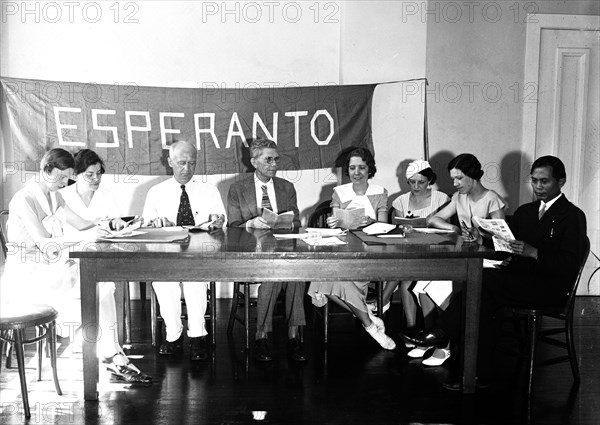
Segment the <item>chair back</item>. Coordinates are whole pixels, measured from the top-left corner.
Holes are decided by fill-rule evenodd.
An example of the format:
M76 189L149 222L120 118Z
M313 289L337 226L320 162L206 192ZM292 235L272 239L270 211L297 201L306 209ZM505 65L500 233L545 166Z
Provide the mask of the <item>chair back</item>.
M590 241L589 237L586 237L585 244L584 253L583 257L576 279L574 280L573 285L568 295L567 303L563 312L565 316L571 311L572 313L576 294L579 283L586 263L590 252Z
M327 228L327 219L332 213L332 209L329 201L324 201L318 205L313 213L309 216L308 223L308 227L315 228Z
M3 256L3 260L5 263L7 256L7 245L8 239L7 241L6 224L8 218L9 210L0 210L0 242Z

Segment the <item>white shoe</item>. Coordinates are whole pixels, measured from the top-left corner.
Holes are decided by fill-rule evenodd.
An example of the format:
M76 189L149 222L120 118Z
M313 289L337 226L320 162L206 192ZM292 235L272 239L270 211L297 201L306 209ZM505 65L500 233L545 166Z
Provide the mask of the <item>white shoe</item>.
M431 347L419 347L417 346L407 353L407 356L411 358L422 358L425 354L427 352L433 348Z
M373 313L377 312L377 303L375 302L371 302L373 303L367 303L368 310L372 312ZM385 314L389 309L391 305L391 303L389 302L383 306L383 314Z
M370 311L367 311L368 315L373 324L377 327L378 331L384 332L385 334L385 324L383 320L376 316Z
M379 330L375 324L376 323L372 323L372 324L364 329L380 344L382 348L389 350L393 350L397 347L395 343L390 337L386 335L384 331Z
M449 348L436 348L433 354L428 358L422 361L423 365L430 366L440 366L451 356L451 352Z

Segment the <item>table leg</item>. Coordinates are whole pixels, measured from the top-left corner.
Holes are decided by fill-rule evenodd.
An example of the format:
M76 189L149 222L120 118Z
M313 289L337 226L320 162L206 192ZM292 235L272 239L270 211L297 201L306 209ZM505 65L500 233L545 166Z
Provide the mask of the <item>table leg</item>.
M98 287L96 273L96 268L93 260L89 261L81 258L80 263L81 308L82 315L83 357L84 400L98 400L97 386L99 375L99 371L96 344L97 343L99 322L98 315Z
M479 335L479 324L482 284L482 268L483 262L481 258L467 259L467 279L463 289L464 293L465 311L464 329L463 368L462 366L463 374L462 380L463 393L474 393L476 389L477 356Z

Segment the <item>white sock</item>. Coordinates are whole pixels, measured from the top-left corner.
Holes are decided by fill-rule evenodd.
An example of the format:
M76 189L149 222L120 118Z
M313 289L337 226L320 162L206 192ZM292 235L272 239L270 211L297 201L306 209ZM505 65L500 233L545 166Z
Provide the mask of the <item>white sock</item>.
M375 325L379 331L384 332L385 332L385 324L383 321L383 320L376 316L370 311L368 311L368 315L373 324L375 324Z
M370 326L364 327L367 332L380 344L383 349L392 350L396 348L396 344L390 337L386 335L384 331L379 330L374 321Z

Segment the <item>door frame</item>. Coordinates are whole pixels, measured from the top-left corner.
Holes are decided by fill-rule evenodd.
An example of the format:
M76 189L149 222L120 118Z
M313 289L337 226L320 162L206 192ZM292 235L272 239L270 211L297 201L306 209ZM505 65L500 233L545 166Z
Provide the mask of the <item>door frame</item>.
M536 88L539 88L539 74L541 39L541 30L548 29L600 30L600 16L592 15L569 15L547 14L528 14L527 18L525 63L524 82L528 84L534 83ZM537 98L537 93L535 102L523 102L522 143L521 169L519 198L521 204L533 201L533 195L530 185L524 183L529 180L530 164L536 157Z

